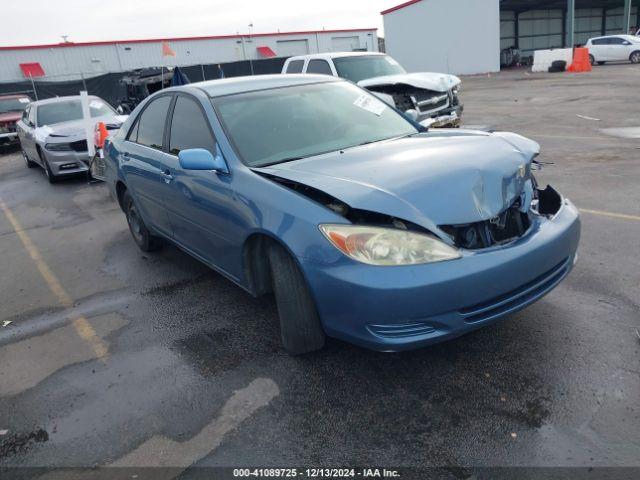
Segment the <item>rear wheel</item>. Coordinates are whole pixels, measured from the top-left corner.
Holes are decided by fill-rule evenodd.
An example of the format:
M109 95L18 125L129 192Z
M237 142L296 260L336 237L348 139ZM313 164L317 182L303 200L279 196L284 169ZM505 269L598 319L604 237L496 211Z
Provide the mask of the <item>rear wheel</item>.
M630 56L630 61L635 64L636 64L640 63L640 51L634 51Z
M592 66L595 65L596 62L594 56L590 54L589 55L589 61Z
M152 235L149 231L144 223L134 202L128 191L124 191L122 199L122 203L129 227L130 231L135 242L140 249L145 252L149 252L157 250L162 247L162 240L158 237Z
M281 339L285 350L292 355L298 355L321 349L325 342L325 334L314 302L305 280L296 263L288 252L281 245L273 244L269 249L269 259L274 292L280 320Z

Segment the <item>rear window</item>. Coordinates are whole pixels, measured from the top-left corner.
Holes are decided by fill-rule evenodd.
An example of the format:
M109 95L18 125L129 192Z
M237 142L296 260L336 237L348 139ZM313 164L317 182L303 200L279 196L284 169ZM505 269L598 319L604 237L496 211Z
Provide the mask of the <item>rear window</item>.
M287 67L286 73L302 73L304 64L304 60L294 60L289 63Z
M37 118L38 126L51 125L64 122L79 120L83 118L81 103L79 99L71 99L48 104L39 105L37 111ZM89 99L90 114L92 118L108 115L117 115L115 111L105 102L97 98Z
M314 59L309 62L307 69L307 73L330 75L333 75L331 68L328 62L324 60L320 59Z

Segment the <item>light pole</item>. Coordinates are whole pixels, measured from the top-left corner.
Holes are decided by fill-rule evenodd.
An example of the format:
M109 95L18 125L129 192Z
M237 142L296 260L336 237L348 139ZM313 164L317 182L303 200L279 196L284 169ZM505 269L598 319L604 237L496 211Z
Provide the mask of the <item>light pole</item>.
M254 74L254 72L252 60L252 51L250 48L249 53L250 70L252 77ZM251 43L253 43L252 36L253 26L254 26L252 21L248 26L249 30L249 38L251 41Z

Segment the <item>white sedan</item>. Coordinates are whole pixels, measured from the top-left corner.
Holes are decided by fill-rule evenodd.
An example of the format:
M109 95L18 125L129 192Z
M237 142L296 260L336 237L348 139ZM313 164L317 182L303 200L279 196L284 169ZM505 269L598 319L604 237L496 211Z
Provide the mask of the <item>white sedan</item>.
M586 46L589 50L589 57L592 65L596 63L601 65L609 61L629 61L635 64L640 63L640 37L631 35L612 35L607 36L592 38L587 41Z

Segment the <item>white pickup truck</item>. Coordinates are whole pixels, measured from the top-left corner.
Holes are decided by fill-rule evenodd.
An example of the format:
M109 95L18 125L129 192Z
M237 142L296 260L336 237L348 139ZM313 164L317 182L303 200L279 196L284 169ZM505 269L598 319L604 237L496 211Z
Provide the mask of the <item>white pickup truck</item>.
M314 54L292 57L286 60L282 72L287 74L300 73L323 74L345 78L370 91L399 110L408 113L423 125L429 127L459 127L463 107L458 98L461 80L453 75L425 72L407 73L401 65L391 57L385 54L372 52L334 52L332 53Z

